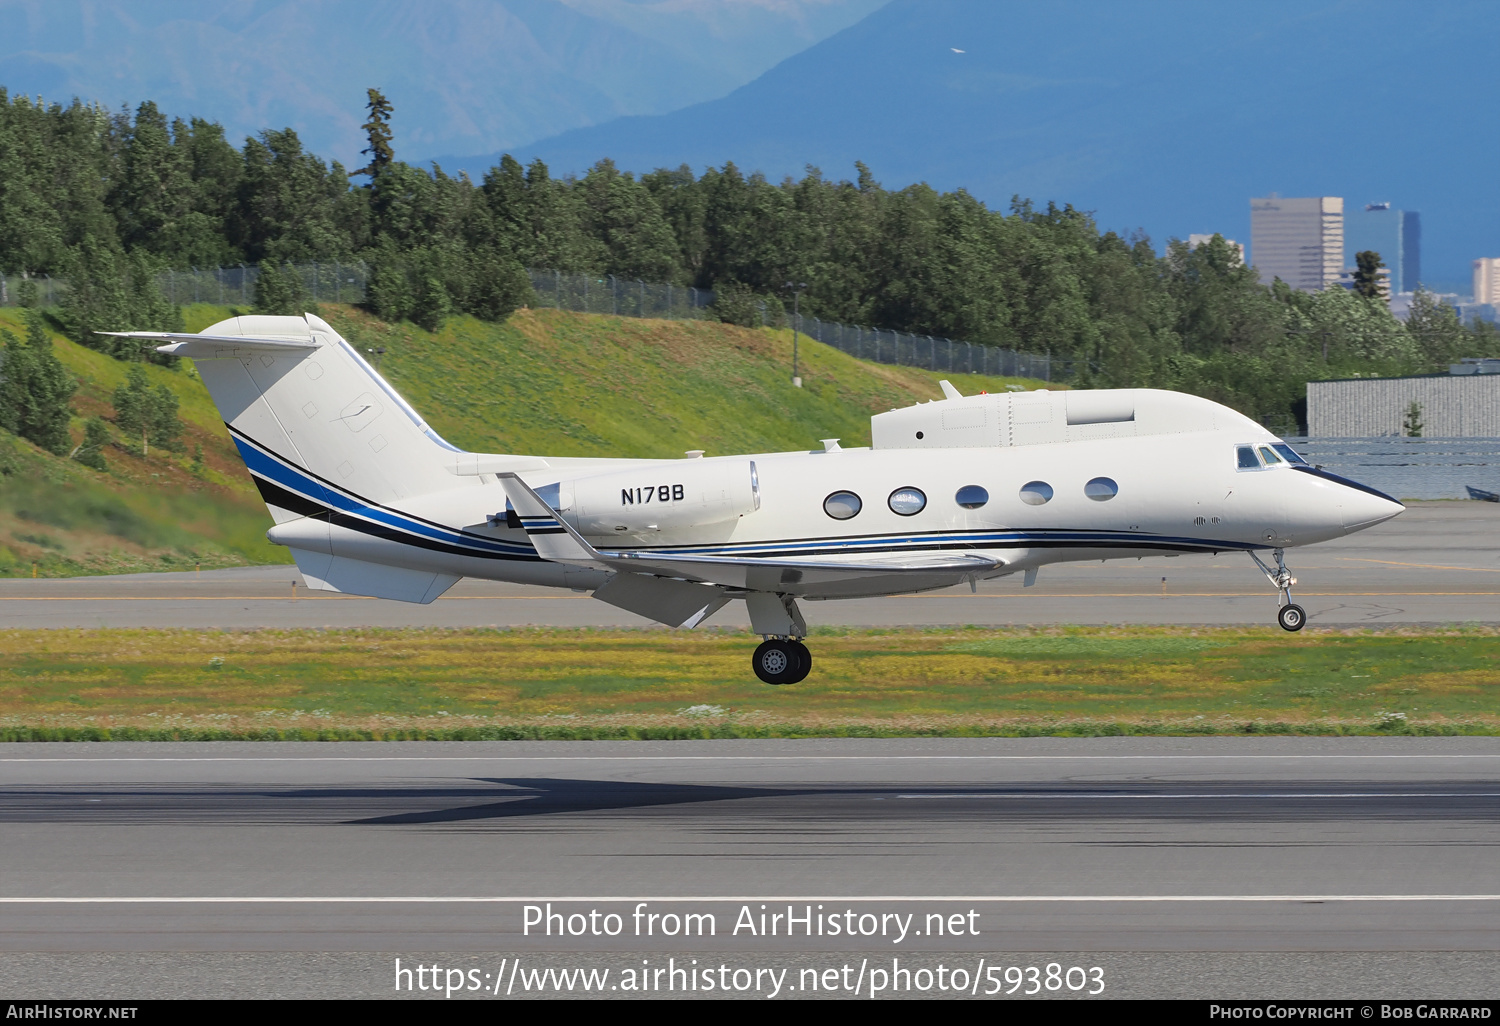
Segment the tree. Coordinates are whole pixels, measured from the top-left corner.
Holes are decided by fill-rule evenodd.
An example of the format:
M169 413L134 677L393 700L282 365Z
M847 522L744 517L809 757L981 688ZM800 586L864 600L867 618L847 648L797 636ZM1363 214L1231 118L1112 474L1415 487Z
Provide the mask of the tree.
M79 344L105 352L122 359L147 359L167 363L174 360L144 349L135 341L102 336L97 332L142 330L183 331L181 309L168 301L159 288L155 267L139 252L126 257L90 240L76 252L70 264L67 291L63 298L61 319L67 336Z
M1423 430L1422 413L1423 408L1420 402L1414 400L1409 403L1402 426L1403 435L1407 437L1422 437Z
M308 312L309 298L300 273L290 265L279 267L272 260L261 261L255 286L254 312L261 314L300 316Z
M70 400L77 384L55 355L51 338L39 312L27 309L27 335L24 341L8 331L0 330L0 340L5 344L0 353L0 426L57 455L65 455L69 449Z
M107 425L102 418L95 416L89 418L85 425L84 441L71 452L72 459L101 472L107 469L103 451L110 441Z
M1375 251L1362 251L1356 254L1357 268L1353 275L1354 292L1368 299L1381 299L1386 297L1388 286L1388 282L1378 271L1385 266L1379 253Z
M364 168L349 173L352 175L369 175L374 181L395 160L391 143L393 136L389 123L394 110L393 106L378 89L371 88L367 90L368 99L367 108L371 114L363 126L370 145L360 152L370 155L370 163Z
M178 398L162 384L152 388L142 367L134 364L130 369L127 383L118 387L113 395L117 426L127 434L140 436L143 456L149 454L149 444L154 439L158 445L173 448L182 426L178 416Z

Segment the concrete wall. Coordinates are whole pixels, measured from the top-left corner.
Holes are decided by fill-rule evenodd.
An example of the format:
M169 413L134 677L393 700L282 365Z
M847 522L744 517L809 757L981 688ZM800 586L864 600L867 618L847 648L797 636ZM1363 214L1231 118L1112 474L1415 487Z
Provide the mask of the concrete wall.
M1500 375L1442 376L1309 382L1307 386L1309 436L1321 438L1399 436L1411 402L1421 403L1422 435L1430 437L1500 437Z

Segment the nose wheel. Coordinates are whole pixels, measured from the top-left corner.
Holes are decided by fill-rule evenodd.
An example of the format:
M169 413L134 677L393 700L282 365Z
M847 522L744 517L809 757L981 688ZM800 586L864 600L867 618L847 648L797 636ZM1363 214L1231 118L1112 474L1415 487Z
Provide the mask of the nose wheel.
M783 638L769 638L757 647L752 657L752 663L755 674L762 682L772 685L795 684L805 679L810 671L812 662L810 652L800 640Z
M1284 562L1284 549L1278 548L1272 551L1276 563L1274 571L1253 551L1248 552L1250 556L1272 584L1278 589L1280 605L1277 616L1277 622L1287 632L1298 632L1305 625L1307 618L1305 609L1292 601L1290 588L1298 582L1290 573Z

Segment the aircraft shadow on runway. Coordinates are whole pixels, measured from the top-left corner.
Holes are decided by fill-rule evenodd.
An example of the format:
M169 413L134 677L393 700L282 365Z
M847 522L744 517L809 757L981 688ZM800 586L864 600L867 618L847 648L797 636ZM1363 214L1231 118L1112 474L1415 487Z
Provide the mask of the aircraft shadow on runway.
M786 826L787 822L887 824L904 829L919 824L986 822L998 826L1057 822L1167 820L1185 823L1387 821L1500 822L1500 788L1485 782L1426 782L1420 787L1365 781L1261 784L1175 783L1085 786L965 784L942 786L843 785L768 787L547 777L543 778L483 778L437 785L336 786L277 789L209 785L13 788L0 789L0 822L144 825L228 823L470 828L540 817L636 812L706 818L722 815Z

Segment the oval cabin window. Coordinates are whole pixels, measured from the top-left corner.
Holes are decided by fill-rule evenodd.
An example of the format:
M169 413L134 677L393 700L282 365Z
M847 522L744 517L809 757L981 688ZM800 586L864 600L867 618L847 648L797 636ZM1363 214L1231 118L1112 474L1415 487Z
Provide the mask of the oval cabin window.
M838 491L828 496L824 501L823 508L828 515L837 520L845 520L855 517L861 510L863 504L857 495L848 491Z
M955 497L956 503L961 507L967 509L975 509L983 507L988 501L989 497L987 490L980 486L970 484L959 489Z
M1118 485L1114 480L1106 477L1098 477L1087 482L1084 490L1087 497L1095 501L1106 501L1118 495Z
M888 503L893 512L903 516L910 516L920 512L926 505L926 496L921 490L913 487L903 487L892 492L889 498Z
M1020 490L1020 497L1024 503L1036 506L1042 505L1050 501L1054 494L1053 489L1049 484L1039 481L1032 481L1022 486Z

